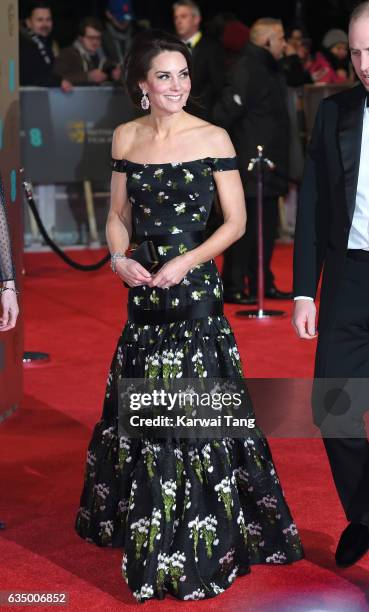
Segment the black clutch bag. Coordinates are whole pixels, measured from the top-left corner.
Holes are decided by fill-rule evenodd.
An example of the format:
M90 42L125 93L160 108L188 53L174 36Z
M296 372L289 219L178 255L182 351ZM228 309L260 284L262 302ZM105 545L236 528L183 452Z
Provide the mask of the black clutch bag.
M129 257L137 262L144 267L147 271L152 272L156 271L159 266L159 257L155 246L151 240L146 240L141 243L136 247L132 248Z

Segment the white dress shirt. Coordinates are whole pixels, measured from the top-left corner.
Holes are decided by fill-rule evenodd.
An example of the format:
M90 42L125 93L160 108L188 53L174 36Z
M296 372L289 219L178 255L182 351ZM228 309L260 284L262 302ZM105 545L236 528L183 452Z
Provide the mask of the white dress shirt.
M369 108L367 104L364 110L361 151L357 189L354 213L348 241L348 249L354 249L369 250ZM313 297L303 296L296 296L294 300L306 299L313 300Z
M360 160L359 172L356 197L354 213L348 241L348 249L356 249L369 250L369 109L366 105L364 112L362 138Z

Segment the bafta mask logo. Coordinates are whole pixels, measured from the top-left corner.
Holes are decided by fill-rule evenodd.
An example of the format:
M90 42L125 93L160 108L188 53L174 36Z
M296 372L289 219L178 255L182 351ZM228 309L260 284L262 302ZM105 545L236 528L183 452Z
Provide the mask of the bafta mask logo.
M74 121L68 122L68 131L69 139L73 142L77 144L83 144L85 140L85 124L83 120L79 121Z

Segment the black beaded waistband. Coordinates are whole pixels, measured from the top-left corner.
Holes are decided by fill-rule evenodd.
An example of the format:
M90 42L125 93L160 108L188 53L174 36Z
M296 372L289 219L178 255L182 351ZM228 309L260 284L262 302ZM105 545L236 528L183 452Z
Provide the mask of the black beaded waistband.
M146 325L164 324L169 323L207 317L208 316L223 316L223 301L210 302L204 301L189 305L185 307L162 310L143 310L135 308L130 302L128 308L128 318L129 322Z
M204 239L204 231L202 230L200 231L186 231L173 234L168 233L164 234L157 234L146 236L136 236L134 241L137 245L147 240L153 242L154 246L169 245L174 245L189 241L195 243L201 243Z
M348 249L346 254L348 258L358 261L364 261L369 262L369 251L361 249Z

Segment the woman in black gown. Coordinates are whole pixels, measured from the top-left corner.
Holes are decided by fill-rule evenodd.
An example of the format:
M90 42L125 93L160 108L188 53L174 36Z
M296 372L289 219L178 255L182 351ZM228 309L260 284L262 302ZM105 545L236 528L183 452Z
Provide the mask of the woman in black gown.
M118 388L123 388L125 379L195 379L208 378L233 379L242 377L240 358L232 331L223 314L222 287L214 259L245 232L245 202L233 147L226 132L183 111L190 91L191 56L186 46L173 36L155 30L137 38L126 61L127 86L133 99L149 107L149 114L115 129L113 141L111 204L107 225L107 236L115 271L129 286L128 319L118 343L109 374L102 418L96 425L88 451L85 479L76 525L80 536L101 546L122 546L124 550L122 569L123 575L138 602L163 597L169 592L179 599L192 600L213 597L228 588L237 576L249 572L253 563L285 564L300 559L303 554L298 534L285 501L266 440L258 428L243 438L203 439L152 439L143 435L140 439L120 435L118 429ZM133 230L137 243L152 239L159 254L161 268L153 275L136 261L124 257ZM209 239L203 237L216 186L223 211L224 223Z

